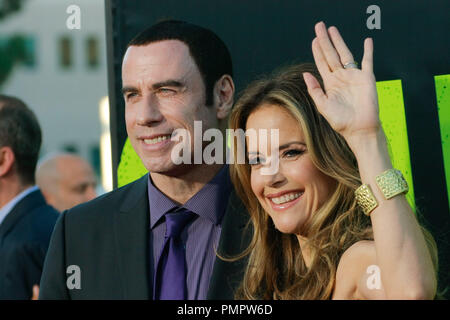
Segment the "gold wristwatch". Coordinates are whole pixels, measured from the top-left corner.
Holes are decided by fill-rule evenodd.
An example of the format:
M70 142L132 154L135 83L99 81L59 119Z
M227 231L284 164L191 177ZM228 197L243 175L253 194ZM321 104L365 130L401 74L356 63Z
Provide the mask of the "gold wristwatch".
M384 196L387 200L392 198L400 194L406 194L409 189L408 185L402 174L399 170L395 169L389 169L377 176L375 180L378 187ZM369 185L364 184L355 190L355 196L358 203L362 208L364 213L368 216L378 205L378 203L369 186Z

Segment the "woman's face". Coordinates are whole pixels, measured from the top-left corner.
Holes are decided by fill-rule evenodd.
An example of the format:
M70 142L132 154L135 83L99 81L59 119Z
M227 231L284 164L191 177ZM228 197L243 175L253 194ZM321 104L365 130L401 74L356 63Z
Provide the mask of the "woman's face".
M270 130L279 129L279 145L271 146L269 142L267 147L262 147L254 143L260 150L251 150L252 146L247 139L249 163L255 163L251 165L251 184L252 190L265 210L269 214L278 230L284 233L290 233L302 235L305 223L316 210L328 199L335 187L334 180L317 169L311 160L302 130L298 121L283 108L279 106L270 104L263 104L247 118L246 130L251 129L257 130L266 129L270 137ZM266 166L270 167L271 155L276 156L276 149L278 149L279 167L275 173L268 175L262 175L262 169Z

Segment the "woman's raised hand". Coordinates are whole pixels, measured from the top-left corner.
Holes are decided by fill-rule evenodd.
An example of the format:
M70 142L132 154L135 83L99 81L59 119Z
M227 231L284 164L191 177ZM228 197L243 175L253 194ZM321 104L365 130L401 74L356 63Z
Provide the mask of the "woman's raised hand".
M353 55L349 50L336 27L330 27L328 30L323 22L318 22L315 27L316 36L312 43L312 49L315 62L325 85L322 89L316 78L309 73L305 73L304 77L309 93L313 99L319 111L327 120L335 131L339 132L350 145L352 140L377 133L381 127L378 112L378 103L375 80L373 72L373 42L371 38L364 39L364 55L360 69L353 67L343 68L346 64L354 62Z

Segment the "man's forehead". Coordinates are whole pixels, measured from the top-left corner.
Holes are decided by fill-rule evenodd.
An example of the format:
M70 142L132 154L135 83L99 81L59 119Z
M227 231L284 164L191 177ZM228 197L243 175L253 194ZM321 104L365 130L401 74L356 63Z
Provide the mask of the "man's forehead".
M194 61L191 57L187 45L180 41L176 40L166 40L157 42L144 46L133 46L129 47L122 66L122 87L150 87L155 84L174 80L183 83L188 83L190 79L201 77L197 67Z
M76 175L80 173L81 172L88 172L92 171L91 167L87 161L79 157L70 155L64 155L57 158L57 166L59 171L65 174L70 175Z
M189 52L188 46L184 43L178 40L162 40L164 41L153 42L147 45L137 46L130 46L125 53L122 66L122 70L124 74L131 71L136 71L133 69L142 69L157 68L161 67L166 68L172 68L189 67L194 62Z

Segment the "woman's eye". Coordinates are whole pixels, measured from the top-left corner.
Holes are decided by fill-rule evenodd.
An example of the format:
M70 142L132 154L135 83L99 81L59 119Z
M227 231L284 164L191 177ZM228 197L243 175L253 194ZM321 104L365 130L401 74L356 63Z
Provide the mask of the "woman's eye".
M290 158L298 156L304 153L304 151L302 150L292 149L287 151L282 155L289 158Z
M256 165L260 165L264 163L264 158L259 157L255 157L250 159L249 160L249 164L252 166Z

